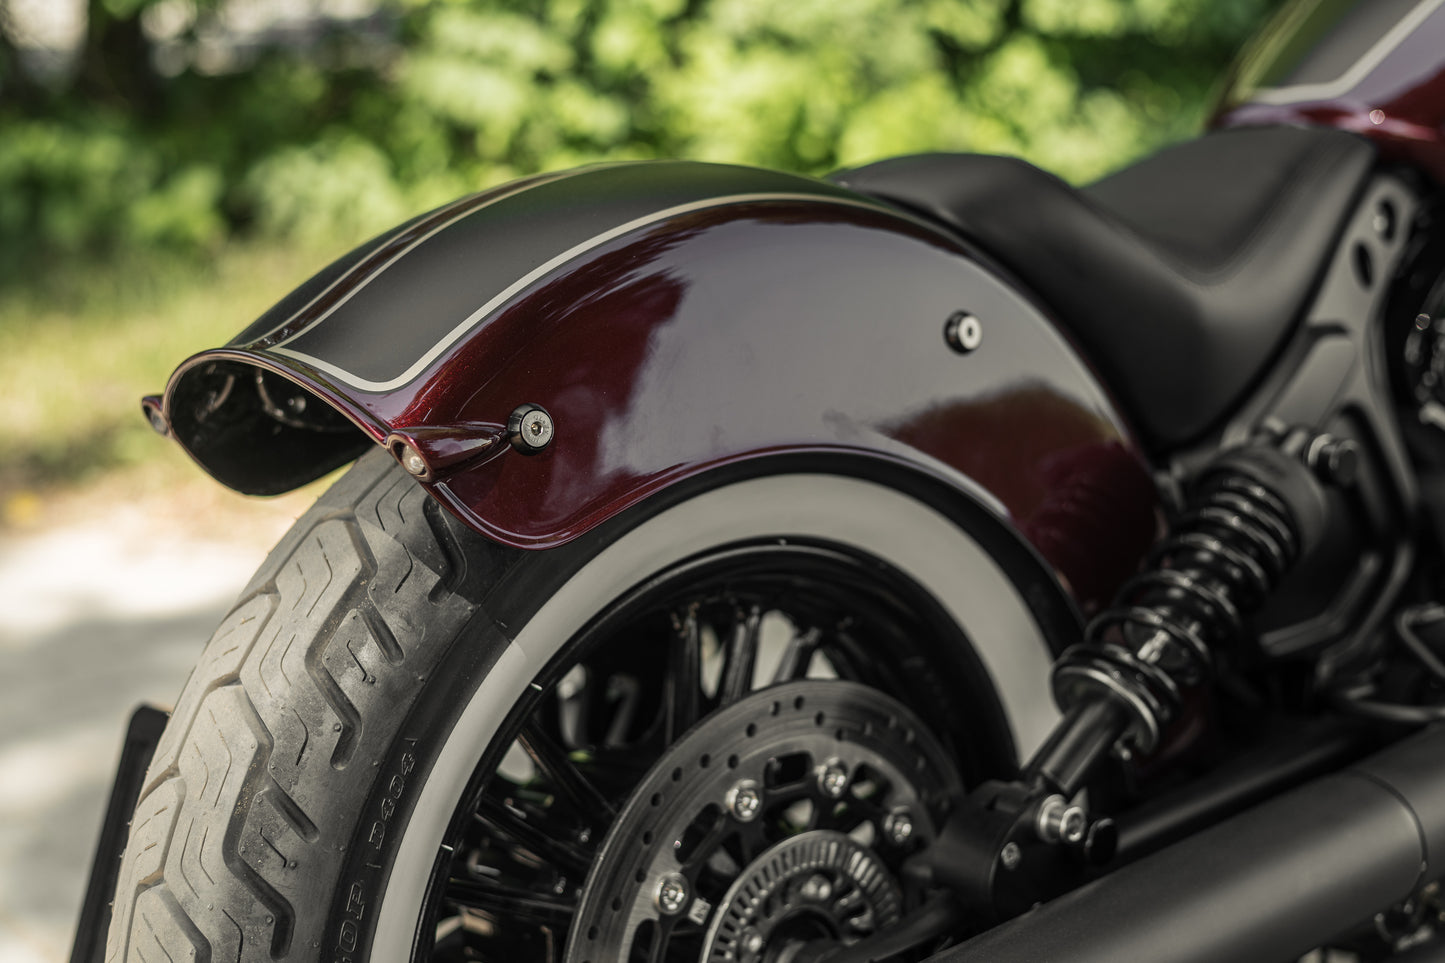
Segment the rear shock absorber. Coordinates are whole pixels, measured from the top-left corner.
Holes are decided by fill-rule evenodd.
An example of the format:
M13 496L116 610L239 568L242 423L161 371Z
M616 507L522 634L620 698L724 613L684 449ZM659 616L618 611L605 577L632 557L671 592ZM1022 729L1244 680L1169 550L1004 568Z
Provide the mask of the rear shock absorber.
M1199 475L1172 533L1155 547L1142 572L1123 587L1114 606L1097 616L1087 627L1083 641L1063 652L1053 668L1053 690L1064 719L1027 767L1030 782L1067 797L1077 792L1097 758L1114 747L1126 753L1154 751L1183 708L1186 693L1211 676L1215 651L1244 637L1246 617L1261 607L1298 558L1316 542L1325 525L1327 506L1322 480L1340 481L1354 469L1354 451L1350 443L1298 429L1262 432L1249 443L1222 453Z
M1115 604L1090 622L1080 643L1067 649L1055 663L1052 682L1063 717L1017 779L988 781L974 788L954 810L934 844L911 861L905 872L951 888L957 904L980 919L1005 919L1080 882L1087 874L1085 865L1111 860L1117 838L1111 819L1091 817L1078 794L1094 767L1107 752L1146 753L1157 749L1184 712L1191 693L1212 675L1216 652L1246 636L1248 616L1262 608L1294 566L1323 542L1329 514L1327 484L1350 484L1356 460L1352 445L1308 430L1263 429L1248 443L1221 453L1197 475L1173 531L1156 546L1142 572L1123 587Z

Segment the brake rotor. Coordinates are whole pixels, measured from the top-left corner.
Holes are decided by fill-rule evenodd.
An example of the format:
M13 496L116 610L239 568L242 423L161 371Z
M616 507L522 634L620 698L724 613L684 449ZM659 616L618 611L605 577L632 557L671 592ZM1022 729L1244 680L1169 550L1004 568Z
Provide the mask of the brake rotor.
M931 844L951 803L962 793L962 784L946 751L908 708L873 688L839 680L804 680L757 691L708 716L665 752L639 783L610 828L585 883L564 956L569 963L635 958L782 963L806 943L826 940L848 945L898 921L911 903L896 875L905 857Z

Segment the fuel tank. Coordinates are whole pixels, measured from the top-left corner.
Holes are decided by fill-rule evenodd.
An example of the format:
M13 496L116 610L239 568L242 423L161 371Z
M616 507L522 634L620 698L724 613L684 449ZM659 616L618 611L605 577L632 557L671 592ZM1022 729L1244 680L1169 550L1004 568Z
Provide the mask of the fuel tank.
M461 199L377 238L328 267L224 346L190 358L173 374L163 397L146 398L147 413L217 479L243 493L278 493L316 478L376 443L389 447L438 500L479 531L510 546L539 549L562 544L670 487L723 472L762 472L782 455L926 476L987 508L1047 562L1086 606L1112 592L1153 538L1157 497L1132 435L1101 383L1047 316L983 257L940 228L824 181L746 168L686 162L652 162L603 166L534 178ZM520 413L534 410L528 437L521 437Z

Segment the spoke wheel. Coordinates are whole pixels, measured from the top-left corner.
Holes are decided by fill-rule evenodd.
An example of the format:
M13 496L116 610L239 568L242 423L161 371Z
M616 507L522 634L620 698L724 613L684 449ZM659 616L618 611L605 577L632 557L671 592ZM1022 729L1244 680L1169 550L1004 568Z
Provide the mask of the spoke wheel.
M790 960L808 944L849 943L894 923L922 900L897 875L903 858L927 844L978 762L966 753L968 711L956 696L972 689L966 642L928 594L877 562L831 546L774 542L717 550L659 575L597 618L562 650L511 713L499 739L484 748L470 789L457 807L426 902L416 960L649 961Z

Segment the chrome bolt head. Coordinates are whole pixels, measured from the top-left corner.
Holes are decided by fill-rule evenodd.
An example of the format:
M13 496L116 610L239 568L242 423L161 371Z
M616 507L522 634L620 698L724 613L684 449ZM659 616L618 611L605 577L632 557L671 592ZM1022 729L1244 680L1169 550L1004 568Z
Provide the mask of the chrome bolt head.
M828 761L818 772L817 782L819 790L826 796L833 799L840 798L844 793L848 784L849 774L846 765L838 759Z
M825 875L815 874L803 882L798 891L799 895L808 900L818 902L824 902L830 899L833 893L832 884Z
M545 449L553 439L555 432L555 425L549 413L539 405L528 403L520 406L513 411L508 421L508 434L513 447L524 453L535 454Z
M1084 810L1078 806L1070 806L1063 814L1060 827L1060 840L1067 845L1077 845L1084 840L1088 827L1088 821Z
M686 908L690 895L686 879L678 874L668 874L659 881L655 902L658 909L665 915L672 916L679 914Z
M1021 864L1022 858L1022 851L1016 842L1008 842L1002 849L1000 853L1000 860L1004 868L1011 871L1016 869Z
M755 930L749 929L741 936L740 945L744 952L753 955L760 953L764 946L764 938Z
M1082 807L1070 804L1060 795L1051 795L1043 801L1040 807L1036 823L1036 835L1045 843L1063 843L1069 845L1076 845L1083 841L1088 828L1087 814Z
M975 316L965 311L959 311L950 316L945 324L944 330L945 340L952 349L961 354L971 353L981 345L982 335L981 321Z
M886 816L883 825L884 832L894 844L902 845L912 837L914 829L910 813L905 809L898 809Z
M740 822L747 823L757 818L762 808L762 797L759 785L751 780L742 780L730 788L725 798L726 807L733 817Z
M402 465L411 475L418 477L425 477L428 473L428 466L422 455L410 443L404 443L399 446L398 455Z

